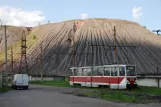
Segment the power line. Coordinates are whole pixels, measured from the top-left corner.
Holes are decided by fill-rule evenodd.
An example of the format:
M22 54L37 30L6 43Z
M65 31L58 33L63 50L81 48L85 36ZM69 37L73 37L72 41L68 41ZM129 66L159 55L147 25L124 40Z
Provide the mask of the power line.
M115 25L114 27L114 36L113 34L114 38L114 45L92 45L94 44L90 45L93 47L91 48L95 47L108 47L108 51L109 50L113 50L114 52L114 58L113 63L117 63L118 58L117 55L117 48L133 48L134 49L138 46L134 46L130 45L132 46L128 45L127 46L125 45L117 45L116 31ZM92 57L92 59L93 59L93 58ZM106 48L106 49L107 49L107 48Z
M161 32L161 30L159 29L157 30L152 30L152 32L156 32L159 37L159 32Z

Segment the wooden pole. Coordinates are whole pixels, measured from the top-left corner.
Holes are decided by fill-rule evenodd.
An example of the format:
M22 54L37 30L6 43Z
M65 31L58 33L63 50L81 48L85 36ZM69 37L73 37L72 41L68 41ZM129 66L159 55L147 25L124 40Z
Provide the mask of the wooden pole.
M114 63L116 63L118 62L116 60L117 58L116 45L116 30L114 25ZM116 62L115 62L115 61L116 61Z
M40 46L40 52L41 50L40 55L40 61L41 65L40 63L41 67L41 82L43 82L43 55L42 42Z
M11 46L11 63L12 75L12 80L13 78L13 73L14 75L13 70L13 51Z
M157 77L158 89L160 86L160 82L159 77ZM159 76L159 69L157 65L157 76Z
M0 73L0 88L3 88L3 73ZM2 22L0 18L0 30L1 30L3 26L2 27Z
M93 70L93 65L94 67L93 61L94 57L93 56L94 56L93 49L93 44L92 46L92 57L91 61L92 59L91 63L92 61L91 70L91 88L92 86L92 82ZM92 38L92 34L91 37ZM92 41L92 39L90 40ZM92 43L93 42L91 42L91 43Z
M4 28L5 32L5 72L6 76L5 74L6 78L6 87L8 85L8 81L7 77L8 73L8 68L7 55L7 26L5 24Z

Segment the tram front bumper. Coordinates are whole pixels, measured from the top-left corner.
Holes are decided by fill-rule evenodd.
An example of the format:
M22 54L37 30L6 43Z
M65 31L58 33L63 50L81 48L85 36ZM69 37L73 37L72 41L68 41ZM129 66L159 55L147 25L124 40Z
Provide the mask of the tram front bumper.
M126 87L129 88L137 88L137 84L127 84Z

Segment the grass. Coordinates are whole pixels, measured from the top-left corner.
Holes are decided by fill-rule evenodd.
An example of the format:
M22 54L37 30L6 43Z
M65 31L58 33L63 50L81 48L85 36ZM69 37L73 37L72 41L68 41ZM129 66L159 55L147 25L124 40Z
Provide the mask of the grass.
M42 81L44 82L38 81L32 81L29 83L33 84L42 85L48 86L52 86L65 87L73 87L71 86L70 86L68 81Z
M138 88L130 90L121 90L119 91L130 93L135 93L150 94L157 95L161 95L161 89L156 87L149 87L139 86ZM74 86L70 86L69 82L67 81L43 81L41 84L41 81L31 81L31 84L36 84L41 85L52 86L67 87L72 87ZM101 88L91 88L94 90L101 90L99 89ZM102 90L110 90L108 89L101 89Z
M161 95L161 88L153 87L149 87L141 86L136 89L130 90L134 93L138 93L149 94L157 95Z
M6 92L12 89L9 87L5 87L7 88L0 88L0 93Z
M99 91L101 90L97 91L90 91L80 92L84 94L84 96L90 97L94 97L99 98L104 100L113 101L121 102L119 101L124 102L134 102L132 103L137 102L137 98L135 96L131 96L125 95L120 91L119 90L111 91L113 90L109 91L111 90L103 91ZM77 93L81 93L79 92L75 92L75 94Z
M83 90L75 91L72 93L79 96L91 97L94 97L99 98L104 100L113 101L122 102L139 103L145 103L156 102L156 99L153 99L153 97L148 97L143 95L149 94L154 95L161 95L161 90L160 88L152 87L139 87L135 89L127 90L112 90L108 88L91 88L76 86L70 86L68 81L42 81L44 82L38 81L31 81L31 84L43 85L47 86L51 86L66 87L85 89L87 90ZM141 94L141 96L137 96L137 94ZM160 98L157 99L157 100L158 101Z

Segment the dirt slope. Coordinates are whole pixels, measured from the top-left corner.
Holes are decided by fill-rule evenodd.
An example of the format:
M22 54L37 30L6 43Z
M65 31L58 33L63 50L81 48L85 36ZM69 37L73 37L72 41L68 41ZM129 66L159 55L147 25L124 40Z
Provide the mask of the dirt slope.
M87 66L91 65L92 59L93 61L93 65L100 65L112 63L114 59L114 54L112 50L107 47L93 47L93 59L91 53L92 53L92 45L105 45L109 46L113 45L114 41L113 33L114 31L114 25L116 28L116 32L117 44L115 45L122 46L138 46L135 50L131 48L117 48L117 54L118 58L117 63L126 64L137 64L137 73L156 73L156 67L161 64L161 38L138 24L130 21L113 19L91 19L87 20L74 20L39 26L34 28L30 35L28 35L28 44L27 55L30 72L33 74L40 74L40 70L41 65L40 60L40 56L43 51L44 61L43 59L44 72L50 75L58 74L59 75L68 75L69 69L72 65L72 55L71 57L72 47L75 46L76 48L76 53L82 53L80 54L76 54L76 66ZM78 28L74 36L75 40L75 44L73 45L71 38L70 34L74 33L69 31L73 29L73 23L76 23ZM37 38L35 40L31 40L33 35ZM41 46L42 43L42 52L40 48Z
M116 27L116 31L117 45L122 46L138 46L135 50L131 48L117 48L118 59L117 63L126 64L137 64L137 73L156 73L156 69L157 65L161 64L161 59L160 61L161 56L160 51L161 53L161 37L157 36L148 30L141 26L136 23L124 20L100 19L90 19L86 20L80 21L82 20L67 21L53 24L45 25L37 27L33 30L39 39L28 51L30 56L29 61L30 67L32 68L31 71L35 71L39 72L40 68L38 64L39 60L35 60L35 58L39 58L40 48L39 44L43 41L42 45L44 50L43 54L45 58L44 63L45 72L47 72L50 74L54 74L56 73L62 75L68 74L69 69L72 65L72 59L71 55L73 45L70 39L70 31L73 27L73 23L78 23L79 27L75 34L75 42L74 46L76 47L76 53L83 53L85 54L76 54L76 66L87 66L91 65L92 58L94 65L100 65L112 63L114 59L114 52L107 47L93 47L93 59L91 55L86 53L92 53L92 47L89 45L113 45L113 34L114 26ZM62 54L55 54L60 53ZM71 54L64 54L69 53Z

